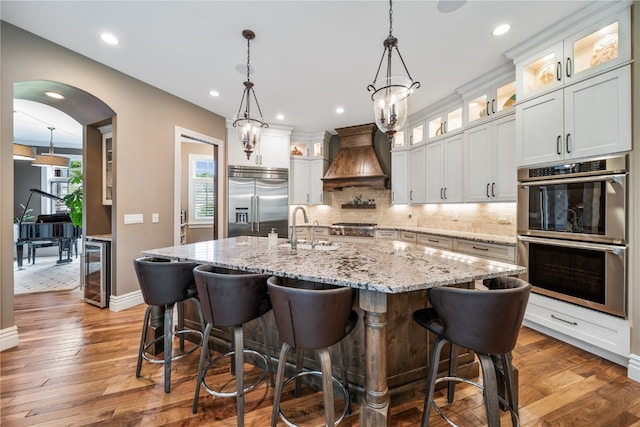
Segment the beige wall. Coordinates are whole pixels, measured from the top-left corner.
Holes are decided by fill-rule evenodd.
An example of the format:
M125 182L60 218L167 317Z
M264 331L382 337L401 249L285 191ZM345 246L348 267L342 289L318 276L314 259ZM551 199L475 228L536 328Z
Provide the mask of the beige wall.
M114 126L115 200L112 207L114 248L113 294L121 295L137 290L138 286L131 262L144 249L173 245L174 201L173 197L174 141L175 126L179 126L224 141L226 137L224 118L193 105L139 81L10 25L2 21L1 26L1 61L2 65L1 88L0 199L13 201L13 162L12 158L13 100L13 83L32 80L48 80L61 82L81 89L96 96L116 112L117 126ZM0 209L0 281L1 299L0 330L14 327L13 302L13 260L12 229L13 203L2 202ZM131 213L143 213L145 220L144 224L124 225L123 216ZM150 220L153 212L160 214L160 223L152 224Z

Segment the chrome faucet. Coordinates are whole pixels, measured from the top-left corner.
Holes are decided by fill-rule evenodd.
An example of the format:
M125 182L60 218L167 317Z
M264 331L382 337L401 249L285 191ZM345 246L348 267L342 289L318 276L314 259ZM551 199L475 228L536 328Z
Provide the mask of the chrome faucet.
M316 220L315 219L312 225L311 244L311 248L314 249L315 247L315 226L318 225L319 227L319 222Z
M568 221L566 227L566 231L571 232L581 232L582 226L582 221L577 212L573 208L569 208L560 212L556 219L560 219L566 211ZM569 217L569 213L573 214L572 218Z
M297 249L296 223L296 215L299 210L302 210L303 214L304 222L308 224L308 217L305 209L301 206L298 206L293 210L291 224L292 222L291 243L291 249Z

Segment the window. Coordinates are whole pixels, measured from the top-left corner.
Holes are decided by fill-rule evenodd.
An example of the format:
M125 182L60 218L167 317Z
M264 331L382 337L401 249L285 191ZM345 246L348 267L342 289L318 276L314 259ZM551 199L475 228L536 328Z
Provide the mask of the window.
M188 216L190 225L213 225L215 214L215 172L216 170L215 161L211 156L194 154L189 154L189 208Z

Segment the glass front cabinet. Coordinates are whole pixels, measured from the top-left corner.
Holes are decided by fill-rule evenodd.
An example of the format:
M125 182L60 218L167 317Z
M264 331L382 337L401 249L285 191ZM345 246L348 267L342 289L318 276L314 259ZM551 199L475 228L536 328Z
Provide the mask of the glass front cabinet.
M112 132L107 132L102 135L102 180L103 184L102 189L102 195L103 205L112 205L113 179L113 149Z
M574 34L554 44L525 57L516 59L516 71L518 83L517 92L518 100L523 100L539 94L579 80L626 62L631 59L631 40L630 9L626 8L615 15L600 19L597 23Z

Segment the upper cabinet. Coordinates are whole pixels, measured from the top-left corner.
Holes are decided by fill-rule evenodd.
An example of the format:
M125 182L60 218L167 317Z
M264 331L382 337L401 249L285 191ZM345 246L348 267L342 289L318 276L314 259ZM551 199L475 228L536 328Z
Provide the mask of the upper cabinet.
M427 128L428 132L427 139L432 140L443 136L447 134L462 130L463 122L462 105L458 103L447 108L431 116L427 121Z
M507 112L512 111L516 101L516 91L515 72L512 64L506 64L457 89L462 96L464 101L463 106L463 125L468 126L478 124L484 121L494 119Z
M408 156L409 152L405 150L399 150L391 152L391 204L408 204L408 182L407 184L408 176Z
M517 82L517 100L521 101L546 92L580 80L623 64L631 59L631 39L630 8L626 8L612 15L599 18L591 25L532 53L525 54L515 59Z
M290 190L289 199L289 204L323 204L323 183L322 179L328 167L328 149L330 136L328 132L304 133L296 133L294 132L291 137L290 149L290 175L289 184Z
M426 146L424 144L413 148L409 151L408 166L408 182L409 198L408 202L411 204L422 204L426 203Z
M426 142L425 121L421 120L411 125L409 130L410 134L410 145L417 145Z
M112 131L107 132L102 134L102 181L103 185L102 188L102 197L103 205L112 205L113 187L113 144Z
M464 163L464 149L463 134L458 134L427 145L426 150L426 199L427 203L444 203L463 202L464 178L463 161Z
M517 165L532 165L568 159L575 159L627 151L631 150L631 75L630 64L588 79L567 87L518 104L516 114Z
M406 127L399 130L394 134L393 143L391 146L392 151L402 150L406 150L409 144L409 129Z
M255 166L266 167L289 168L290 150L290 142L291 128L272 126L261 131L260 142L248 160L242 145L238 140L236 130L233 126L231 121L227 121L227 142L228 164L232 165Z

